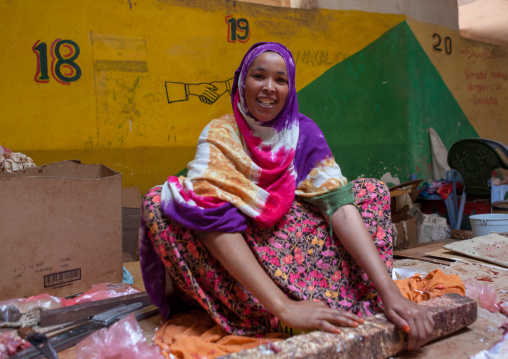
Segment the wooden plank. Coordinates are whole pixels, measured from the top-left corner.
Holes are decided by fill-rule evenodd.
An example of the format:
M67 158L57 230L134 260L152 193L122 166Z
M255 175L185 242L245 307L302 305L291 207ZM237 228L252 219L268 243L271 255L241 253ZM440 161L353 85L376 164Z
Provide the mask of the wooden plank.
M496 233L491 233L491 234L457 242L444 245L444 248L475 258L500 265L508 268L508 238Z
M143 308L152 304L146 292L141 292L133 294L112 298L87 303L77 304L72 306L42 311L40 317L40 327L52 326L86 319L94 315L119 306L122 305L126 305L137 302L142 302Z
M262 345L256 348L220 357L224 359L254 359L263 358L268 355L275 359L309 359L318 358L322 359L341 358L361 359L366 358L389 358L407 349L407 334L390 322L382 313L366 319L364 324L356 328L341 328L341 334L336 334L321 332L316 332L295 336L280 342ZM475 322L477 314L477 303L472 299L455 294L448 294L442 297L420 303L428 308L436 323L435 331L432 336L433 340L449 335Z
M428 243L420 244L416 247L402 250L398 251L394 251L394 258L407 258L423 260L434 263L439 264L444 264L446 265L451 263L451 260L444 258L435 258L427 256L426 253L442 249L445 244L450 243L457 242L453 239L444 239L446 240L433 241Z

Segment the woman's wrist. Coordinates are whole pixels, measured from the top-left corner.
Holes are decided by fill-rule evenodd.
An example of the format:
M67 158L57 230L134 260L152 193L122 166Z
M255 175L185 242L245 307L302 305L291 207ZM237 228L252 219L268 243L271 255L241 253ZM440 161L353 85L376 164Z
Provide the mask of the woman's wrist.
M396 297L397 296L401 296L400 290L399 289L393 280L389 279L391 280L386 282L380 285L376 286L376 290L379 294L382 300L384 301L390 298Z
M291 305L292 300L284 296L284 298L281 298L277 300L277 305L275 305L273 311L272 309L272 314L273 314L283 323L287 323L288 321L294 313L292 313Z

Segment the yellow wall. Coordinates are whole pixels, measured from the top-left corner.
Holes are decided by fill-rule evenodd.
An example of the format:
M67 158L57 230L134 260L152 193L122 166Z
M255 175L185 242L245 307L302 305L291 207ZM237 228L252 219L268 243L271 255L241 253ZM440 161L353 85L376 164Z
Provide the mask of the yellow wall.
M406 16L356 11L284 8L224 0L91 0L87 1L69 0L24 1L0 0L0 20L6 30L0 36L3 53L0 71L1 97L0 144L14 151L26 153L39 165L70 159L79 159L86 163L101 163L123 173L123 187L139 186L142 192L165 181L166 177L180 172L193 157L198 134L209 121L231 111L227 82L232 76L246 50L257 41L281 41L293 51L297 65L297 90L305 87L333 66L360 51L398 24L406 20ZM481 136L504 142L508 133L505 117L508 105L507 54L505 49L460 38L457 30L407 18L410 27L470 122ZM432 51L435 32L451 39L455 49L450 56ZM196 96L191 95L179 102L169 102L177 95L167 89L178 82L185 93L185 84L192 85ZM219 97L211 104L198 95L212 86ZM47 78L38 72L37 58L42 63L47 60ZM475 103L486 91L495 103ZM487 78L465 78L470 74L484 73ZM231 33L233 20L238 27L235 39ZM240 19L248 21L248 33L242 30L247 26ZM51 50L62 40L59 50Z
M508 48L462 38L457 31L441 26L424 23L408 18L409 25L424 50L470 122L481 137L498 141L508 145L508 123L507 119L508 107ZM444 119L452 123L454 119Z
M2 109L0 143L13 151L26 153L39 165L67 159L80 159L85 163L102 163L122 173L124 187L138 185L143 192L183 169L192 157L199 132L210 120L231 111L230 99L224 83L232 76L246 50L257 41L280 41L294 52L298 67L297 88L302 88L332 66L362 49L406 17L399 15L372 14L355 11L299 10L227 1L168 1L68 0L47 0L43 2L27 1L2 1L0 5L0 20L7 31L2 32L0 39L4 53L2 57L0 105ZM212 104L206 104L196 96L189 96L186 101L169 103L165 82L192 84L214 84L222 96ZM248 20L249 34L241 30L245 23L238 23L237 38L231 39L231 18ZM37 53L42 63L47 58L48 79L37 73ZM60 44L59 51L50 50L60 40L71 40ZM81 72L76 81L66 82L69 78L77 77L77 71ZM62 75L51 74L59 70Z

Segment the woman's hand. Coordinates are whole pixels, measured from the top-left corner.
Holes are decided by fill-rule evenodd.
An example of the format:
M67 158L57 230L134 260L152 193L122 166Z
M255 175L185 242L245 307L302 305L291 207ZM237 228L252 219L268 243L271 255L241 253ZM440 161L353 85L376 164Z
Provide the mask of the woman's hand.
M424 307L418 305L403 297L386 269L358 211L355 207L346 205L339 208L332 216L332 223L333 229L340 241L357 262L364 270L380 295L384 305L384 311L389 320L409 334L408 350L416 349L428 342L434 327L434 323Z
M320 330L335 333L339 332L337 326L357 326L364 320L349 312L330 308L324 302L306 301L296 301L289 299L261 267L254 255L243 238L239 233L224 233L202 232L200 237L204 244L229 272L234 277L276 316L282 322L294 329Z
M294 329L313 330L319 330L332 333L340 333L338 326L356 327L363 323L363 319L352 313L342 310L329 308L326 303L318 301L296 301L288 299L284 306L278 313L274 313L282 323Z
M404 330L408 335L408 350L418 349L419 348L428 342L433 332L435 323L430 314L425 307L417 304L405 298L400 293L394 292L396 293L385 294L382 298L384 306L384 310L386 317L397 326Z

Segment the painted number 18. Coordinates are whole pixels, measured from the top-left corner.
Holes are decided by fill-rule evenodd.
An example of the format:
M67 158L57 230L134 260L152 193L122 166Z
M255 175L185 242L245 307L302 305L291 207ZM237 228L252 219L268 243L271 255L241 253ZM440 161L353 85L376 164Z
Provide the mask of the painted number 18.
M227 15L225 20L228 25L228 42L234 43L238 41L242 43L246 43L250 38L249 23L247 19L243 18L237 19L232 16L234 15Z
M81 68L74 62L80 54L79 46L73 40L66 40L56 39L52 44L49 53L51 58L51 62L48 67L48 53L47 44L39 40L33 45L32 50L35 54L37 58L37 68L34 80L39 83L48 83L50 79L49 75L49 71L51 71L51 75L59 84L68 85L72 82L78 80L81 76Z

